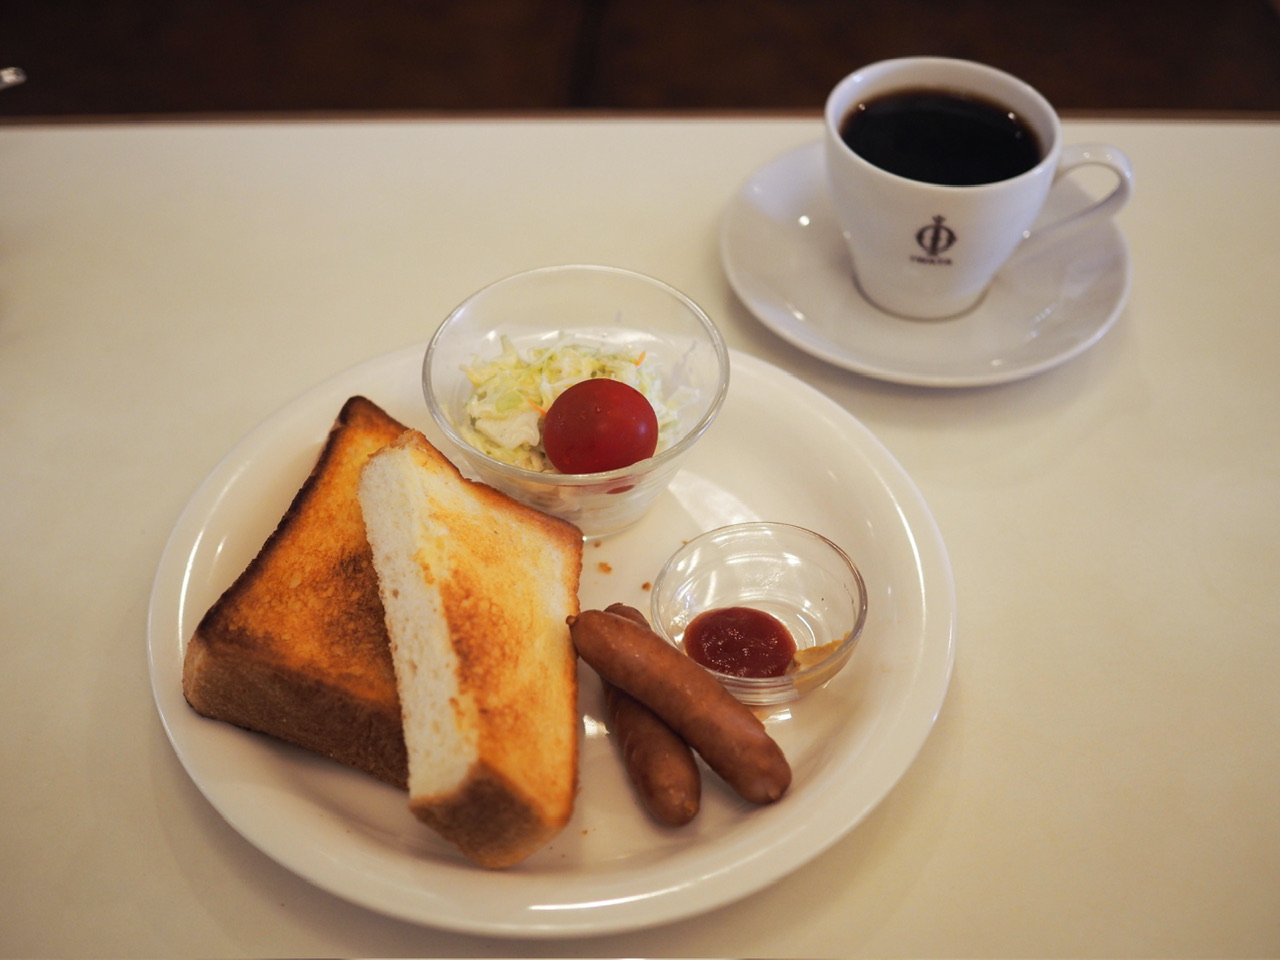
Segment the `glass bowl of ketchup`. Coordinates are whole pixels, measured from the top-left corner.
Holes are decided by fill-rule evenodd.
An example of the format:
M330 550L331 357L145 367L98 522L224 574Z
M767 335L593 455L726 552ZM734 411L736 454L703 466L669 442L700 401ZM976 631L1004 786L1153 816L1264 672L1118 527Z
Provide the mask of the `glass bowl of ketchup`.
M795 525L772 522L749 522L717 528L690 540L668 560L652 585L651 618L655 631L715 675L736 698L750 706L774 706L792 701L829 681L850 659L867 617L867 592L859 569L842 548L819 534Z

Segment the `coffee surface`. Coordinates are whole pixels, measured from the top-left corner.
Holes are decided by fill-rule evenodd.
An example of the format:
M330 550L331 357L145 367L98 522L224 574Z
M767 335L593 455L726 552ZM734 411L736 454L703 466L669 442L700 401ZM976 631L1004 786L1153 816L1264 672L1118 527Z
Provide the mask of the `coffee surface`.
M1042 147L1032 129L1011 110L979 97L933 89L909 89L868 99L854 107L841 124L841 137L852 150L879 168L912 180L945 185L968 186L992 183L1018 176L1035 166L1042 157Z

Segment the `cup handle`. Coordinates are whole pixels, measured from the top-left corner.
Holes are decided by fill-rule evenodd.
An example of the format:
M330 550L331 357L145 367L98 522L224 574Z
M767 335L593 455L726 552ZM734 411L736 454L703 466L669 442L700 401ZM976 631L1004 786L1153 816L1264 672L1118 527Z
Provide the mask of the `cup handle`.
M1083 166L1101 166L1112 170L1117 176L1117 184L1109 194L1082 209L1051 223L1038 227L1028 234L1022 245L1023 250L1031 251L1039 248L1044 242L1098 221L1115 215L1128 201L1132 193L1132 166L1126 155L1116 147L1099 143L1088 143L1064 146L1054 178L1055 184L1068 173Z

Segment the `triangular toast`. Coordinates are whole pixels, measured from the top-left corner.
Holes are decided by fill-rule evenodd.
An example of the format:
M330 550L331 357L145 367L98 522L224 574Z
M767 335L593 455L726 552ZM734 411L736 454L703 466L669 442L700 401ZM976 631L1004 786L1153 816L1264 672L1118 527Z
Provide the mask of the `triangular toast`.
M200 714L272 736L342 762L396 786L407 786L407 765L400 706L378 584L357 495L359 475L369 458L407 429L370 400L357 396L346 401L310 474L276 528L252 562L204 616L186 647L182 688L189 703Z
M412 430L374 456L363 472L359 494L381 589L401 699L408 756L410 806L414 814L484 867L510 867L547 843L570 820L576 792L578 755L577 660L567 621L578 612L578 590L582 564L582 535L576 527L519 503L491 487L467 479L420 434Z

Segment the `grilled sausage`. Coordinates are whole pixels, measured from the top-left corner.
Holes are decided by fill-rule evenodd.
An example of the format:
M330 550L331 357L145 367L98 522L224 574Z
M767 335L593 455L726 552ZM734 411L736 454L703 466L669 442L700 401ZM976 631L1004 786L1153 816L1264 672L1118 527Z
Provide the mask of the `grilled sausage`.
M664 721L636 699L602 678L609 725L618 742L627 772L645 808L659 822L668 826L684 826L695 817L700 807L701 775L691 748ZM640 611L625 604L615 603L606 608L608 612L623 616L648 630L648 622Z
M665 722L644 705L611 683L602 680L610 728L617 739L628 775L644 807L656 821L667 826L684 826L694 819L700 808L701 775L691 749Z
M615 611L587 610L569 620L574 643L581 658L604 678L651 709L690 745L722 779L745 799L759 804L777 801L790 785L791 771L784 754L755 715L740 703L710 674L649 629Z
M618 602L612 604L605 608L605 612L621 616L633 622L646 629L650 629L650 625L643 613L634 607L623 603Z

